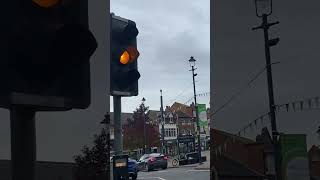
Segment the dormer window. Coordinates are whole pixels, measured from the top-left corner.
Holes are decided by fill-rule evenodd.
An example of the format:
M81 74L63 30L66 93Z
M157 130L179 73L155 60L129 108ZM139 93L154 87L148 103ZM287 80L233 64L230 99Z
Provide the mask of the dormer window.
M170 123L173 123L173 115L171 113L169 116Z

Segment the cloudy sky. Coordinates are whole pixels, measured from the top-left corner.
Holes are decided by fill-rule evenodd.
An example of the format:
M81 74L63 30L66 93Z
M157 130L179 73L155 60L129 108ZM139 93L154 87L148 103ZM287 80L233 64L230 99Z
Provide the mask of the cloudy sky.
M210 22L209 11L209 0L202 1L180 0L171 1L125 0L111 0L111 10L118 15L135 21L139 29L138 45L140 53L139 64L139 69L141 73L139 97L123 98L123 112L132 112L141 102L142 97L146 98L146 104L157 111L160 107L159 89L163 89L164 105L171 105L174 100L185 103L192 97L192 77L188 61L191 55L197 59L197 93L209 92L209 77L210 37L209 26ZM44 161L73 161L72 157L80 152L82 146L91 144L93 135L103 127L100 123L105 113L110 111L107 95L106 49L107 43L106 29L107 25L106 19L110 13L106 1L96 0L89 0L89 13L90 27L98 41L99 46L91 60L92 101L90 107L86 110L74 110L66 112L42 112L37 114L37 159ZM10 159L10 129L9 110L0 109L1 122L0 131L0 159ZM209 96L199 98L199 103L209 103Z
M293 0L284 0L280 1L274 1L273 6L274 13L270 17L270 21L280 21L280 24L270 28L270 38L280 37L280 43L271 49L272 62L281 62L273 66L273 75L275 103L280 104L313 97L320 96L319 71L320 64L319 43L320 38L319 33L320 27L317 21L320 16L318 9L320 2L312 0L303 1ZM252 27L260 25L261 21L255 15L254 0L243 1L233 0L215 0L213 6L213 49L213 77L212 75L214 109L217 109L230 98L230 96L236 93L258 73L265 65L263 34L261 30L251 31ZM215 115L214 120L214 127L237 133L240 129L268 111L268 98L266 74L265 72L254 81L254 83L242 93L224 109ZM307 110L295 112L289 111L288 113L284 110L277 114L278 128L279 132L298 134L306 132L309 146L316 143L319 144L316 133L317 128L320 124L320 110ZM247 130L247 135L251 136L257 133L254 127L253 131ZM306 102L304 106L306 110L308 106ZM295 106L299 109L298 105Z
M141 75L139 82L139 96L127 98L123 98L123 112L132 112L139 104L144 96L146 100L146 105L150 106L150 109L159 110L160 106L160 89L163 89L163 95L164 105L171 105L175 101L190 104L190 99L193 95L192 76L188 61L192 55L197 60L196 64L198 76L196 78L196 87L197 93L204 93L210 91L209 77L210 69L210 0L195 1L189 0L164 0L160 1L140 0L131 1L129 0L111 0L111 11L117 15L135 21L139 30L138 41L138 48L140 52L140 56L138 60L138 64ZM200 96L198 102L209 104L209 96ZM111 108L113 107L111 102Z

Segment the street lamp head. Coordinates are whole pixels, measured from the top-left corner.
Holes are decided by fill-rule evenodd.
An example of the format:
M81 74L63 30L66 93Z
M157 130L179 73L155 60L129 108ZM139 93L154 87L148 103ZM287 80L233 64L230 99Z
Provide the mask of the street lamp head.
M146 100L143 96L142 101L143 102L147 101Z
M259 17L268 16L272 14L272 0L255 0L255 2L256 16Z
M195 64L196 61L193 56L191 56L189 60L190 66L192 67L193 66L194 68Z

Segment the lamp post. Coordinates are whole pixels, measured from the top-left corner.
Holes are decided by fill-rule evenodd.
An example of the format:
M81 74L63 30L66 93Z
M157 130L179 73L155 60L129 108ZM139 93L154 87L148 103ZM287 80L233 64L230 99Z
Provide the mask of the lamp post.
M277 130L275 111L275 107L273 90L272 71L272 66L270 54L270 47L275 46L279 42L279 38L269 39L268 29L272 26L278 24L279 24L279 22L269 23L267 17L272 14L272 0L255 0L255 4L256 14L257 17L262 18L262 23L260 26L252 28L253 30L262 29L263 29L264 35L264 40L266 65L267 75L268 90L269 100L269 104L271 124L272 132L272 137L274 152L275 175L275 179L277 180L281 180L282 178L281 167L281 155L280 153L278 140L279 134Z
M195 76L196 76L198 75L193 72L198 68L195 68L195 64L196 60L191 56L191 59L190 57L189 61L191 68L192 69L188 71L192 71L193 85L194 95L195 109L196 115L197 131L198 147L198 157L200 165L202 163L201 160L201 150L200 133L200 129L199 118L197 104L196 94L195 81Z
M144 109L142 110L143 112L141 113L143 113L144 127L144 153L146 153L147 145L147 141L146 137L147 139L146 134L146 120L144 112ZM143 107L144 107L144 103L146 100L143 96L142 101Z
M165 133L164 126L165 122L163 112L164 114L163 109L163 103L162 90L160 90L161 96L160 95L161 107L160 109L161 113L160 111L161 115L161 121L160 119L161 125L161 132L162 148L162 152L164 155L166 151L165 150L165 141L164 136L165 138Z

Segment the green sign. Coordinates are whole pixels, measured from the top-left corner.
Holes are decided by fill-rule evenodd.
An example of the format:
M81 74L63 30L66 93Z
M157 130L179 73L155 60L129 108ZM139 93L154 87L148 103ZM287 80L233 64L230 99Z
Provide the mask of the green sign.
M280 137L280 143L282 159L282 170L283 180L310 180L309 171L309 166L307 150L306 137L306 135L302 134L281 134Z
M199 104L197 105L199 116L199 121L200 127L206 128L208 127L207 114L206 108L206 104Z

